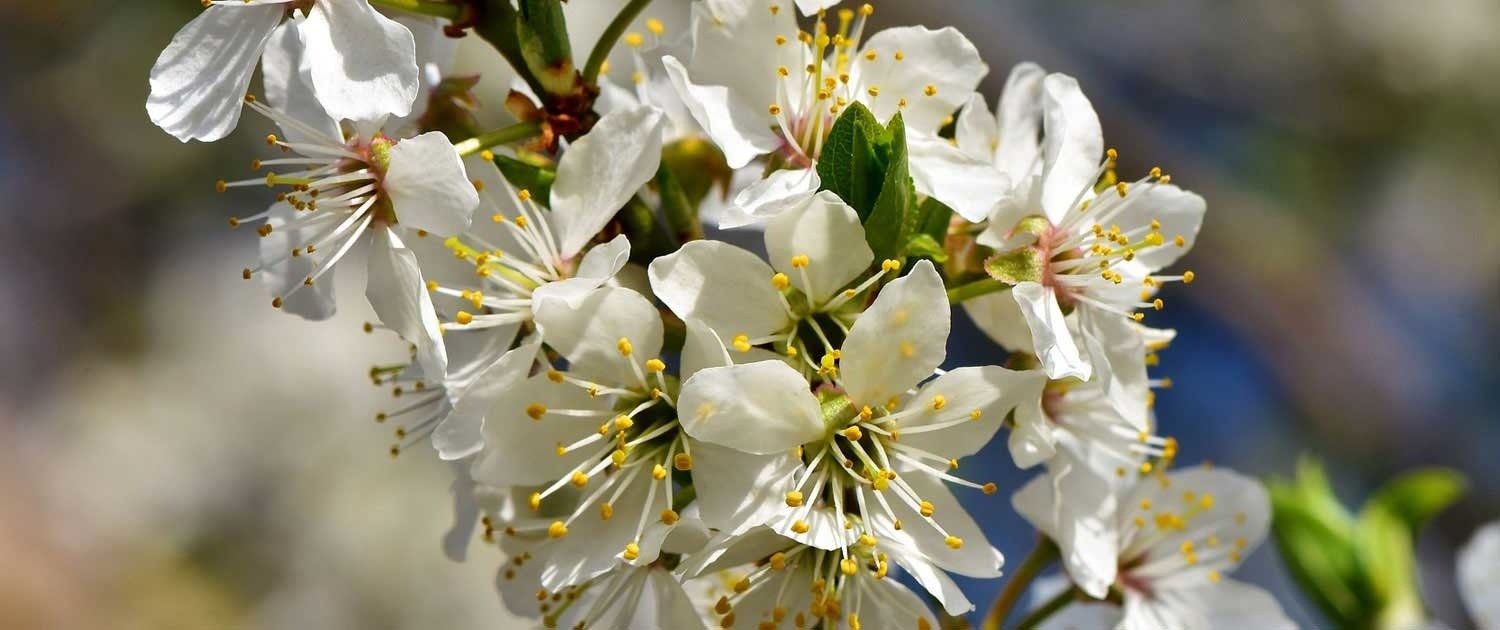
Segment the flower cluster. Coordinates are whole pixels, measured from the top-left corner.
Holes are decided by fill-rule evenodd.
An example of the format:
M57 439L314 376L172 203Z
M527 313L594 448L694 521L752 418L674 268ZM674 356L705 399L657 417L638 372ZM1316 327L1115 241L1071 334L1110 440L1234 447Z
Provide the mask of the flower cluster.
M152 71L148 114L181 140L224 138L248 108L276 125L251 178L218 182L219 191L266 186L277 192L266 212L229 221L259 232L261 259L240 273L268 289L272 306L313 320L331 316L335 266L364 257L367 297L379 323L411 346L410 362L370 369L398 403L376 419L399 426L393 456L425 440L454 468L457 522L446 550L463 559L476 530L505 554L496 581L507 607L548 627L931 627L976 609L952 577L999 578L1005 561L958 499L984 500L999 489L963 465L1003 431L1016 466L1043 471L1012 498L1075 585L1064 596L1111 605L1120 628L1281 627L1291 625L1264 592L1226 577L1267 533L1269 501L1258 482L1218 468L1172 470L1180 445L1158 434L1149 369L1174 333L1143 325L1166 283L1194 281L1192 271L1163 273L1193 246L1206 204L1157 167L1134 181L1120 177L1093 107L1073 78L1024 63L1013 70L994 113L975 91L987 68L972 43L953 28L900 27L865 33L873 7L833 8L837 0L702 0L693 3L687 36L670 38L662 21L644 20L645 34L627 31L646 2L627 2L581 68L574 64L565 23L583 9L545 0L215 0L172 41ZM452 74L455 38L471 32L487 40L520 76L504 106L518 122L490 132L479 130L473 77ZM1010 353L983 365L952 366L947 351L955 304ZM617 40L628 46L629 82L613 83L606 58ZM758 251L705 237L700 216L737 233ZM264 96L246 94L258 59ZM997 628L1015 597L991 610Z

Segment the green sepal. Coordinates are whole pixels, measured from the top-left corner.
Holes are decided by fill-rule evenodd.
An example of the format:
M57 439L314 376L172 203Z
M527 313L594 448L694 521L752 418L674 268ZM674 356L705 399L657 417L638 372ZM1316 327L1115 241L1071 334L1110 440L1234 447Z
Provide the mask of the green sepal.
M1007 252L997 253L986 259L982 267L991 278L1012 285L1024 282L1041 282L1047 262L1041 251L1033 246L1024 246Z
M885 153L886 164L878 196L864 226L867 240L877 259L897 257L912 235L918 232L921 218L916 209L916 193L908 171L906 141L902 116L898 111L883 132L883 146L888 147Z
M857 102L852 104L837 118L825 139L816 168L821 182L820 190L831 190L857 211L862 222L869 217L884 180L884 165L879 163L877 144L886 131L863 104Z
M537 165L504 155L494 154L493 163L507 181L519 190L527 190L531 193L533 200L544 206L550 206L550 190L556 178L555 169Z
M946 262L949 256L941 244L928 234L919 233L909 237L900 254L901 257L919 257L928 258L938 263Z

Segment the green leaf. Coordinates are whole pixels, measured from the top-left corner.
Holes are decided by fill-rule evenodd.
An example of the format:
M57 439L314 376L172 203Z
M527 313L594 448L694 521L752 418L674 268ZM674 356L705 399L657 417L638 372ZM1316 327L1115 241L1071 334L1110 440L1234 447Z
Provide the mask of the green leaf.
M556 177L555 171L549 168L534 165L505 155L495 154L493 163L507 180L519 190L524 189L531 192L533 199L545 206L549 205L550 195L550 189Z
M1368 502L1360 514L1355 536L1355 545L1365 578L1370 585L1376 604L1371 610L1376 616L1372 628L1408 628L1421 627L1425 618L1416 574L1417 566L1414 549L1414 533L1399 515L1380 503Z
M1433 468L1408 472L1389 482L1367 501L1366 510L1377 505L1402 521L1408 529L1414 532L1422 527L1429 520L1461 498L1467 487L1466 478L1460 473L1449 469Z
M919 206L917 211L920 218L918 230L940 244L945 242L953 213L952 209L934 198L928 197Z
M948 255L941 245L930 234L919 233L910 237L900 253L900 257L925 257L939 263L947 261Z
M870 215L884 179L885 166L878 162L877 144L886 132L864 105L853 103L837 118L824 141L816 169L821 181L820 190L831 190L857 211L862 221Z
M915 191L908 171L904 124L899 111L893 118L883 134L888 138L887 165L883 175L883 183L865 224L866 239L878 260L898 256L902 247L917 230L920 217L915 211Z
M1338 628L1357 628L1362 626L1374 601L1365 582L1353 541L1353 521L1336 499L1316 463L1306 460L1311 467L1299 465L1299 474L1295 482L1273 481L1268 484L1273 510L1273 537L1278 551L1303 592Z

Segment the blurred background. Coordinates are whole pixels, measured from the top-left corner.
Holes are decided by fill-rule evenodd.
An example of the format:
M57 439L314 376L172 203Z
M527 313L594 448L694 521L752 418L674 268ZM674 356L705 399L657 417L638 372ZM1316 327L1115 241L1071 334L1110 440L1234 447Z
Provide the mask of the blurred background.
M173 32L200 10L197 2L0 3L0 291L0 628L512 628L492 590L495 551L479 547L465 564L449 562L438 545L450 519L447 472L424 452L391 460L388 429L370 421L382 404L365 373L371 363L400 357L400 343L359 330L369 316L357 277L341 278L340 316L314 325L273 311L259 288L237 279L257 246L250 232L227 230L225 217L255 213L267 200L253 191L217 197L213 181L242 176L271 125L248 114L236 135L221 143L182 145L151 125L144 113L148 69ZM1452 555L1478 524L1500 515L1500 351L1495 323L1500 285L1500 87L1499 5L1491 0L1153 1L1087 2L878 2L875 24L959 25L992 67L982 89L993 102L1011 64L1027 59L1078 77L1100 112L1108 142L1121 151L1121 174L1135 176L1158 164L1211 203L1199 244L1185 262L1200 281L1167 292L1168 309L1147 322L1181 331L1156 373L1176 383L1157 398L1162 430L1182 439L1184 462L1206 459L1258 476L1287 475L1302 452L1323 456L1346 503L1357 503L1380 481L1411 467L1444 464L1468 474L1472 492L1424 533L1419 545L1425 594L1439 619L1458 629L1469 626L1453 591ZM1017 561L1034 542L1001 494L967 498L996 545ZM1255 554L1241 575L1277 592L1293 617L1310 626L1318 621L1268 547ZM482 100L498 111L507 80L477 39L465 42L465 69L484 73ZM582 42L591 42L618 0L571 0ZM955 359L972 362L999 357L969 325L954 340ZM996 442L987 453L990 475L1012 489L1024 481ZM686 3L660 0L648 12L682 33ZM992 599L999 582L966 583L979 603Z

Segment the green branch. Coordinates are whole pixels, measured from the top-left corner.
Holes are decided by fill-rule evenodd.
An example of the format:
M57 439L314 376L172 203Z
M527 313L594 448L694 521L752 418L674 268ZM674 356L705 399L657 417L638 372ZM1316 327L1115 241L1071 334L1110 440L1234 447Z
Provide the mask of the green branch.
M582 73L582 80L585 85L593 86L597 85L599 73L608 55L625 30L639 15L652 0L630 0L620 11L611 22L596 43L590 54Z
M1076 600L1079 592L1075 586L1065 590L1047 601L1040 607L1030 613L1018 623L1016 630L1032 630L1054 614Z

